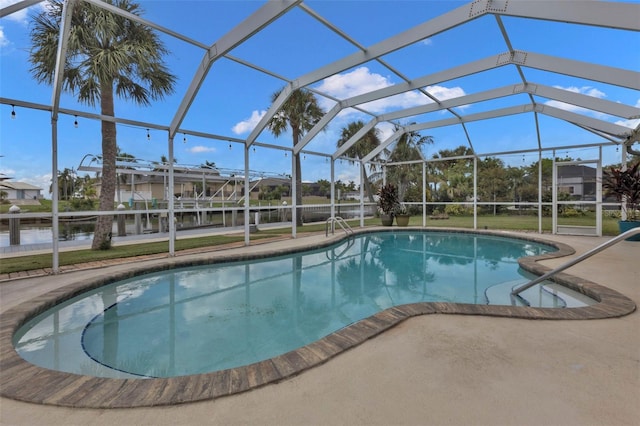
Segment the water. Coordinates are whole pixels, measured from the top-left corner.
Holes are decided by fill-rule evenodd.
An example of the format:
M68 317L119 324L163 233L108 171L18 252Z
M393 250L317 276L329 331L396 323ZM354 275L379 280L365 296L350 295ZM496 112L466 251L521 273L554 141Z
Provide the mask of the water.
M485 290L491 286L524 279L516 260L520 257L555 251L551 247L521 240L457 233L384 232L362 235L329 248L269 259L186 268L149 274L112 284L78 297L43 314L26 324L14 337L17 350L26 360L43 367L70 372L117 377L119 372L150 377L167 377L201 373L241 366L273 357L317 340L343 327L392 306L424 301L437 301L487 304Z
M22 226L20 233L20 244L24 245L52 243L52 230L50 226ZM59 228L59 241L86 240L92 239L94 226L93 224L73 225L68 225L62 224ZM0 230L0 247L9 247L10 243L9 230Z

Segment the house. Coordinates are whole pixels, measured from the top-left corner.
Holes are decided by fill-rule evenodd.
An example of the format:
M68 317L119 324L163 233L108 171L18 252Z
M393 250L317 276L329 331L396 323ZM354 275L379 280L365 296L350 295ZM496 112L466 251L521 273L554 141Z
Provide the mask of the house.
M5 193L7 195L3 195L3 199L7 200L11 203L17 205L39 205L43 195L41 194L42 188L23 182L13 182L6 180L2 180L0 183L0 191Z
M563 165L558 168L557 185L558 191L566 193L570 195L572 199L584 201L594 201L596 198L596 168L580 165Z
M260 199L260 194L269 194L278 191L276 199L280 199L280 197L289 197L291 189L291 180L286 178L268 177L250 181L250 199Z
M175 173L173 191L169 191L169 176L156 173L145 174L138 172L129 174L121 173L116 186L116 193L114 198L115 202L146 201L152 203L168 200L169 192L175 199L186 200L200 200L205 199L213 201L240 198L244 181L241 177L226 177L211 173L206 175L193 173ZM99 180L95 185L97 196L99 196L101 189L101 184Z

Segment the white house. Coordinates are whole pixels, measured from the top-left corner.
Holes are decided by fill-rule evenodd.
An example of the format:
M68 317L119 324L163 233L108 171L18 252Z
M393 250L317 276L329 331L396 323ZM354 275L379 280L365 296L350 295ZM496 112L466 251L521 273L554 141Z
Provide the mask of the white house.
M42 197L41 190L43 189L30 184L22 182L12 182L4 180L0 182L0 191L5 193L7 195L3 195L3 198L14 204L39 204L39 201Z

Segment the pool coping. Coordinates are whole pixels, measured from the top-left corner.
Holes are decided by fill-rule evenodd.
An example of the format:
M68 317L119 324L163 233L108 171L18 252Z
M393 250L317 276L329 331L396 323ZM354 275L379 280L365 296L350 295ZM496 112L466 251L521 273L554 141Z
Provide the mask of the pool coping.
M63 301L89 290L112 282L146 273L179 267L267 257L293 253L334 244L348 236L338 236L317 244L277 249L240 255L231 255L223 251L207 253L196 259L172 257L148 262L148 266L132 265L126 272L109 273L108 268L90 279L76 281L11 308L0 314L0 396L27 402L70 407L95 408L118 408L171 405L213 399L246 391L285 380L317 366L414 316L432 314L451 314L546 320L579 320L613 318L627 315L635 311L636 305L632 300L618 292L585 279L564 273L559 273L553 281L598 300L593 306L573 308L537 308L517 306L463 304L439 302L426 302L410 304L390 308L341 329L313 343L273 358L246 366L204 374L168 378L146 379L124 379L102 378L49 370L29 363L18 355L12 344L12 337L16 330L30 318ZM384 231L392 232L411 231L479 234L513 238L547 244L558 248L556 252L517 259L520 267L538 276L550 270L538 261L572 255L576 250L565 244L531 236L514 235L506 232L413 227L401 228L377 228L355 229L356 235Z

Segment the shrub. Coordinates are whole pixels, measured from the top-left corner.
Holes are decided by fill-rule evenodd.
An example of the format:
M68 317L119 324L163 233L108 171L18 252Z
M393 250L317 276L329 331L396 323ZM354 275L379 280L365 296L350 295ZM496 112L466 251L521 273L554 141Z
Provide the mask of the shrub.
M71 208L76 211L89 210L94 210L94 200L90 199L72 199L70 203Z
M445 212L447 215L456 216L460 216L468 213L468 209L464 206L457 204L450 204L445 207Z

